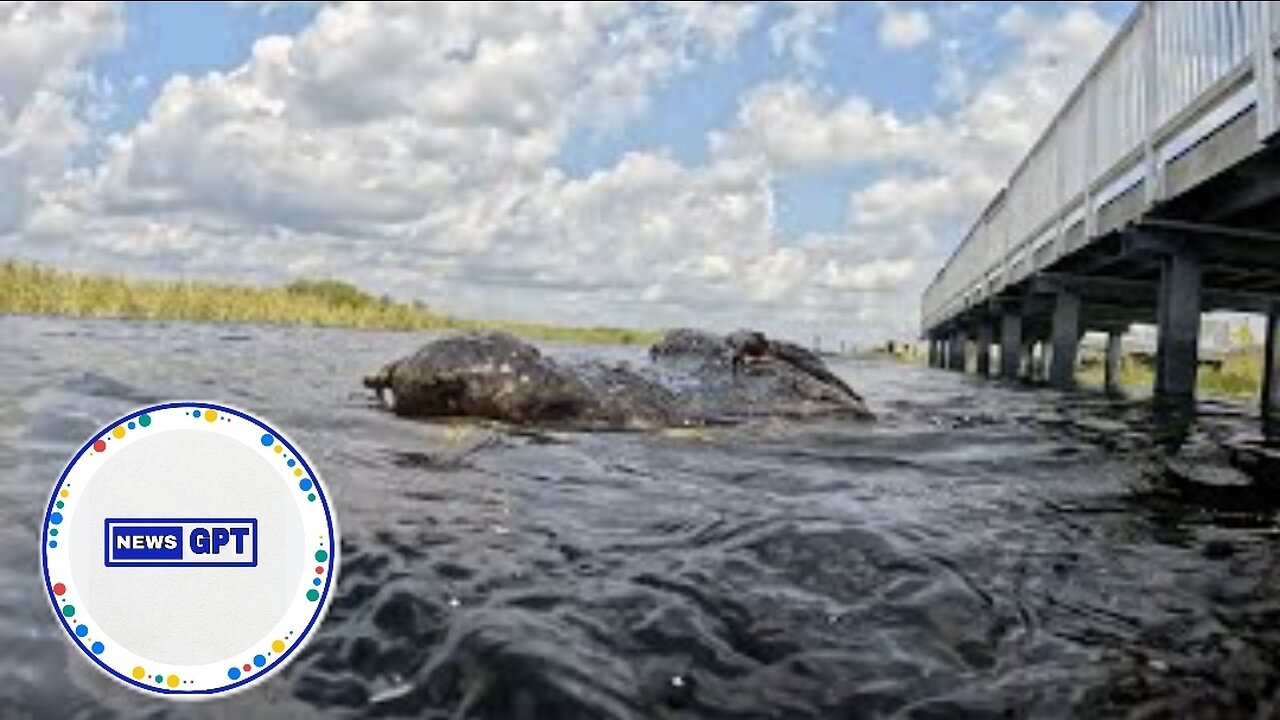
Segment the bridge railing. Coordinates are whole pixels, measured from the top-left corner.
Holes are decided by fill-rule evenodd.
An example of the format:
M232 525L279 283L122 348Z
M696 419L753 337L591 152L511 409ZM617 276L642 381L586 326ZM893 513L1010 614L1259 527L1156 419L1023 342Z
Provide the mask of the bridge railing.
M1259 109L1259 138L1275 131L1275 85L1252 83L1262 67L1273 78L1276 34L1280 33L1280 11L1263 2L1144 2L1134 11L1022 161L1006 185L971 228L925 292L922 301L922 323L926 331L1035 271L1046 259L1060 255L1069 232L1081 243L1096 235L1099 209L1142 184L1147 205L1161 196L1163 166L1217 128L1251 106Z

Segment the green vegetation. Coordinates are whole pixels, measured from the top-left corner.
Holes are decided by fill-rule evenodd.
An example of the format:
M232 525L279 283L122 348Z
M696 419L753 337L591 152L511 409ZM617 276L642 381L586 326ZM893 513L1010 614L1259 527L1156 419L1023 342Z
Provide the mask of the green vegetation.
M1216 362L1202 362L1198 372L1198 392L1205 397L1256 398L1260 393L1263 364L1263 349L1255 343L1246 323L1232 331L1232 340L1238 346ZM1127 354L1122 358L1120 382L1121 387L1131 389L1150 389L1154 384L1155 369L1149 357ZM887 344L865 352L861 356L913 363L927 362L926 346L918 343L895 342L891 351ZM1083 356L1077 372L1077 380L1082 386L1100 388L1104 385L1104 368L1101 354ZM971 354L969 360L971 369L974 361ZM997 363L998 359L993 357L992 362Z
M918 364L927 362L927 346L921 343L902 341L888 341L880 345L870 348L854 352L854 356L872 359L879 359Z
M602 344L648 344L657 340L657 332L603 327L576 328L515 321L481 321L458 318L436 312L421 303L402 303L385 296L377 298L350 284L336 280L301 280L284 287L261 287L226 283L138 281L116 276L71 273L37 265L11 262L0 263L0 313L195 321L288 324L395 330L505 330L527 338Z
M1198 373L1198 392L1207 396L1222 396L1240 398L1256 397L1260 391L1263 361L1261 348L1235 349L1216 363L1202 363ZM1126 354L1121 363L1120 385L1126 388L1151 388L1154 383L1154 368L1149 360ZM1104 368L1100 359L1083 363L1076 377L1082 384L1101 387L1104 380Z

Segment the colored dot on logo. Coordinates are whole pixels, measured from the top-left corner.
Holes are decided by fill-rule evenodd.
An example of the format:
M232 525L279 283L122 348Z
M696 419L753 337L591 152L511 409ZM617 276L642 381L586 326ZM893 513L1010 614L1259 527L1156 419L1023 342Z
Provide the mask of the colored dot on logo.
M144 677L146 673L144 668L140 666L136 666L132 671L132 675L134 679L140 680Z
M63 607L62 612L64 616L69 618L75 615L75 606L68 604Z
M317 496L313 493L307 495L307 497L308 501L313 502L315 501L316 497Z
M227 672L228 677L232 680L236 680L240 678L241 674L240 669L235 667L230 667Z
M292 458L286 461L288 462L286 463L288 467L293 467L296 465L296 461Z
M328 555L325 550L321 549L316 551L315 558L317 562L323 562L328 559Z
M93 447L95 451L100 453L105 451L106 447L106 443L103 439L99 439L94 442Z
M77 636L83 638L87 636L89 631L87 625L82 624L77 626L75 633Z
M155 683L159 683L163 682L163 676L161 675L156 675L155 678Z
M260 439L261 444L265 447L271 446L274 442L274 437L270 434L263 434Z
M279 640L275 640L272 644L272 651L276 653L281 653L284 649L284 645L283 641Z
M58 509L62 509L66 506L65 505L64 501L60 500L55 503L55 507Z
M174 675L168 676L166 684L171 688L175 688L179 685L180 681L178 676Z
M263 667L265 664L265 657L260 654L254 656L253 661L254 665L258 667Z
M317 587L321 585L322 583L321 579L319 578L314 578L313 581L313 585L317 586Z
M277 454L282 453L284 447L280 444L276 444L273 449Z
M136 425L134 421L130 421L127 425L128 430L132 430L136 429Z
M56 595L60 596L64 594L66 590L66 586L60 582L53 585L53 591Z
M199 410L196 410L192 411L192 416L196 418L202 417L201 416L201 411ZM156 676L159 677L161 676Z
M55 528L51 529L50 528L49 534L55 538L58 534L58 530Z
M61 523L63 518L60 512L55 512L50 515L50 523L57 525Z
M138 419L138 424L142 427L148 427L151 422L151 417L147 414L142 414Z
M57 541L55 540L50 540L47 546L51 549L56 549L58 545Z
M92 652L95 654L101 654L105 650L105 646L100 642L94 642L91 647Z
M299 481L299 488L304 491L310 490L312 486L312 480L309 478L304 478Z
M319 592L315 589L311 589L307 591L306 596L308 600L314 602L318 600L319 596Z
M117 426L112 430L112 434L114 438L119 439L123 438L126 433L124 426Z
M247 663L243 666L244 673L245 672L249 672L251 669L251 665Z

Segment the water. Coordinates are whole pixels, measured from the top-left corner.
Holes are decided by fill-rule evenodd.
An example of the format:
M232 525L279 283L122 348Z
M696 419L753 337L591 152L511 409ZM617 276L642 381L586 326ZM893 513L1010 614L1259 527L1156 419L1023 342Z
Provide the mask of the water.
M887 363L837 362L834 368L869 400L879 422L771 422L702 431L592 434L513 432L481 424L431 424L398 419L376 409L359 377L422 342L423 336L372 332L0 317L0 717L310 717L651 718L1275 716L1280 682L1280 500L1233 466L1226 447L1253 433L1254 421L1228 406L1207 406L1170 457L1171 436L1145 402L1005 388L949 373ZM300 659L266 685L223 700L177 706L138 695L102 677L59 636L38 579L39 519L48 491L71 453L106 420L140 405L176 398L220 399L274 420L306 449L328 482L345 535L339 588L327 621ZM642 350L559 347L553 353L641 360Z

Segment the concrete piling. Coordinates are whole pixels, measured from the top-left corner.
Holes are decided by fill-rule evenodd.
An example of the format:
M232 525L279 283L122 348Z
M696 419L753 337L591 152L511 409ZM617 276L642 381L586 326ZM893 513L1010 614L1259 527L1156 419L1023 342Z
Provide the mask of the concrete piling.
M952 334L949 341L949 358L948 365L949 369L961 372L966 372L966 357L967 335L965 330L961 329L957 329Z
M1265 355L1262 381L1261 412L1265 434L1273 437L1280 433L1280 301L1272 304L1268 312L1265 345Z
M978 326L976 353L976 371L978 375L985 378L990 376L991 362L991 348L993 341L993 328L991 322L985 321Z
M1061 389L1070 389L1074 384L1074 380L1081 325L1081 300L1078 294L1065 290L1059 292L1055 299L1052 323L1052 361L1049 380L1052 386Z
M1198 349L1200 325L1202 269L1198 259L1186 253L1174 253L1163 259L1158 292L1158 325L1155 394L1158 399L1183 403L1194 401L1198 361Z
M1000 373L1002 378L1009 380L1017 379L1020 374L1022 351L1022 319L1020 315L1010 312L1002 314L1001 321Z
M1122 333L1118 330L1108 330L1105 359L1104 380L1105 391L1109 393L1119 393L1122 356Z

